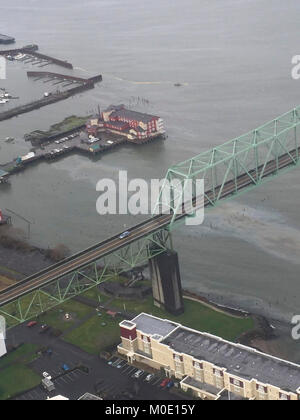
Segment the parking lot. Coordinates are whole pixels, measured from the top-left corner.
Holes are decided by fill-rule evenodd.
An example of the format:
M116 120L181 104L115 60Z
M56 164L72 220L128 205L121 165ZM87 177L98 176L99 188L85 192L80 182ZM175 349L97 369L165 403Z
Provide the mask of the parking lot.
M56 391L48 392L39 386L14 398L18 400L44 400L51 396L62 395L72 400L76 400L87 392L98 395L105 399L126 400L164 400L185 399L173 395L170 389L160 387L161 382L165 379L159 372L148 382L146 378L149 372L144 372L136 379L135 374L139 369L129 364L124 360L118 357L113 357L109 360L103 360L97 355L91 355L72 345L52 336L50 332L40 335L38 329L29 329L23 325L9 331L8 340L16 344L16 336L22 342L28 342L35 343L51 352L46 351L29 365L40 377L42 382L43 374L47 373L51 377ZM62 369L67 364L68 372ZM85 371L79 369L78 367L84 367Z
M72 399L77 399L87 391L98 395L105 399L139 400L142 399L164 399L168 400L175 399L172 395L167 387L162 388L161 384L165 377L151 374L150 380L146 380L149 373L145 371L137 378L135 376L139 369L130 365L125 361L120 358L114 357L109 361L105 361L99 360L96 373L92 368L89 373L85 373L79 369L72 370L77 367L70 362L70 371L63 373L61 369L57 368L53 368L49 366L49 360L40 359L34 363L34 370L41 374L41 379L44 372L50 375L55 386L55 391L50 393L45 391L42 387L38 387L16 398L18 400L44 400L48 397L56 395L62 395ZM51 363L52 366L58 356L54 354ZM103 375L105 369L106 375Z
M145 371L131 365L121 358L113 357L108 361L108 365L113 369L117 370L120 375L127 378L135 383L135 386L144 391L146 389L151 390L151 394L159 392L160 394L163 393L165 399L170 399L171 397L170 390L179 388L179 382L174 381L167 378L160 372L155 374L148 371Z

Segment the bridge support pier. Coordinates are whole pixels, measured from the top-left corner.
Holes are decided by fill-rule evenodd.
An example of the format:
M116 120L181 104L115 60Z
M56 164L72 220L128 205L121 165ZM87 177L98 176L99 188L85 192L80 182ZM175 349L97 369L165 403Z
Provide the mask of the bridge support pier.
M161 254L154 257L149 262L152 281L154 304L158 307L162 308L174 315L178 315L184 313L184 306L182 292L181 279L179 265L178 254L173 251L166 251Z

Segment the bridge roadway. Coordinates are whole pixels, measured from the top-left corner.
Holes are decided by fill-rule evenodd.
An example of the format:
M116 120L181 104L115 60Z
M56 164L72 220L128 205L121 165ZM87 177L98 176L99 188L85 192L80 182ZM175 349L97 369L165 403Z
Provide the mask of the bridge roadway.
M0 307L14 301L18 298L51 283L56 280L101 258L112 253L137 240L168 226L172 219L172 214L164 214L153 217L130 229L131 235L123 240L117 235L109 239L70 257L65 260L46 269L0 292ZM226 182L220 197L222 199L227 197L236 192L254 184L248 174L242 174L237 179L237 183L233 180ZM289 154L285 154L278 158L279 169L282 169L294 163ZM276 170L276 160L270 160L265 167L263 178L272 175ZM186 217L189 209L184 209L183 205L183 212L176 217L176 221ZM205 193L211 200L215 195L211 190ZM255 180L257 175L255 170L248 171ZM210 201L205 197L204 206L206 207L210 205ZM296 149L289 153L294 159L296 156ZM222 186L218 186L215 190L216 195L219 193ZM258 168L258 176L263 170L263 165Z

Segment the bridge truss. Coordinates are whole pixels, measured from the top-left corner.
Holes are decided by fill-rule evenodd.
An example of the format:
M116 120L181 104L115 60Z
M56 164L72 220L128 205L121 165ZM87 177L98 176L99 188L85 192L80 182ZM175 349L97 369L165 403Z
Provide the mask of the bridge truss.
M193 187L193 198L195 198L197 180L203 179L205 192L204 197L209 203L208 207L214 207L218 205L220 200L224 201L224 191L229 182L233 181L236 187L228 199L256 187L271 178L268 163L273 160L275 164L272 176L278 175L282 170L279 163L280 156L285 155L291 158L289 168L299 165L300 127L300 106L244 135L212 149L171 167L168 171L155 208L155 214L171 210L173 216L170 226L172 228L185 200L184 196L190 179ZM238 179L244 174L250 182L248 187L241 190L238 186Z
M188 181L192 181L193 197L196 197L196 188L197 180L204 180L205 191L204 196L206 207L213 208L226 199L230 199L261 184L274 176L299 164L300 136L300 106L283 115L244 135L178 164L169 169L160 192L154 213L159 214L167 209L171 210L172 216L169 226L125 246L121 249L88 264L84 267L60 278L28 294L22 296L10 303L0 307L0 315L5 316L9 328L30 319L34 318L54 307L98 285L132 269L146 264L148 260L172 247L171 232L176 225L181 210L185 192L188 187ZM229 184L236 187L231 188L229 194L225 194ZM240 188L241 176L244 180L245 188ZM282 156L285 156L286 164L282 166Z
M107 281L112 280L136 267L144 266L152 258L166 251L172 247L170 233L166 230L160 230L116 251L111 254L91 263L36 290L19 298L13 302L0 307L0 315L5 317L8 329L26 321L37 317L43 313Z

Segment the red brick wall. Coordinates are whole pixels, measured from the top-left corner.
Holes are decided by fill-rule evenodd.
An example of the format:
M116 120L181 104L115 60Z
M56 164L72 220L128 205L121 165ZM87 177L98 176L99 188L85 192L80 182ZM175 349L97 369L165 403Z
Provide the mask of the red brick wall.
M131 330L127 329L123 327L121 327L121 337L122 337L126 339L133 340L137 338L137 335L136 328L135 328Z

